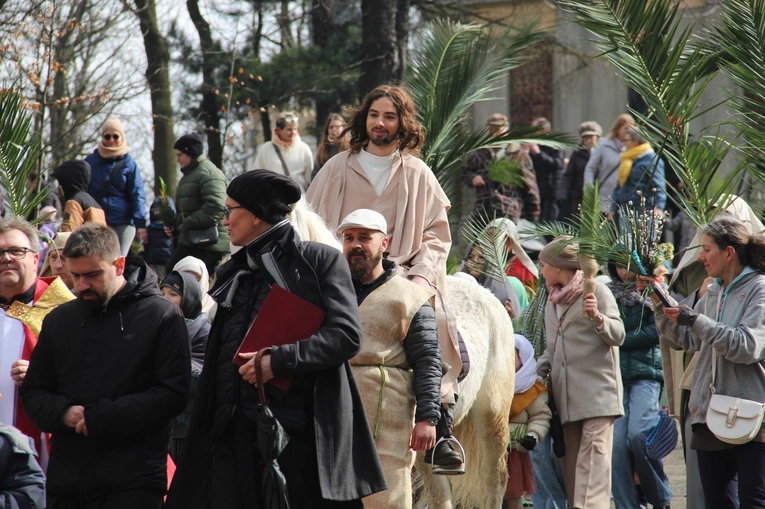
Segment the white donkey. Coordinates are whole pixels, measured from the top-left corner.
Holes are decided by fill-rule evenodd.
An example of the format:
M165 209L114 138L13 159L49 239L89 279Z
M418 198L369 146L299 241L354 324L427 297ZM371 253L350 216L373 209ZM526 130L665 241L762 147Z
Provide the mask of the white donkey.
M461 476L448 476L432 475L430 467L423 462L423 454L418 454L415 466L424 483L419 503L421 507L450 509L457 507L498 509L501 505L507 479L506 452L509 441L509 416L514 392L515 372L515 350L512 324L504 307L493 294L476 283L453 277L448 277L448 303L457 320L458 328L467 346L471 364L469 375L459 384L459 397L455 413L455 435L464 446L466 454L466 474ZM325 243L342 249L335 235L328 229L322 219L312 211L305 201L301 200L290 215L292 223L301 239Z

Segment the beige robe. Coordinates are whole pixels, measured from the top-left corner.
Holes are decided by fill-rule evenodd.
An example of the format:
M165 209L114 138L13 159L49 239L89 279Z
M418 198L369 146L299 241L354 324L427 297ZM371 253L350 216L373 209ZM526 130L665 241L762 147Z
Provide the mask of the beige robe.
M374 209L387 219L389 240L388 258L400 265L399 274L405 277L422 276L436 289L436 317L439 329L439 340L443 359L450 367L442 381L442 403L454 403L454 394L457 388L457 379L462 369L457 337L456 320L446 306L446 262L451 245L451 238L447 215L450 203L434 174L426 164L414 156L397 152L389 177L379 197L357 159L350 151L344 151L331 158L317 175L307 192L306 199L333 232L348 214L360 208Z
M360 306L363 336L362 349L350 362L362 399L369 424L372 432L389 489L362 499L366 509L408 509L412 507L411 471L415 456L410 446L414 423L416 402L413 383L413 376L403 343L412 320L423 304L431 300L433 293L398 276L394 276L370 294Z

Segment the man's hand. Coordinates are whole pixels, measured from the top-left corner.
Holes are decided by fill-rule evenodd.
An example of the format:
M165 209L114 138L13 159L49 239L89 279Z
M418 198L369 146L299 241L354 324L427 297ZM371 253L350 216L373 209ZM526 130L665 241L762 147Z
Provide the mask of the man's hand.
M515 320L516 314L514 310L510 301L505 301L504 304L505 309L508 313L511 319L511 320Z
M239 372L246 381L256 386L256 378L255 357L258 352L251 352L249 353L240 353L239 356L244 359L248 359L247 363L240 367ZM267 382L275 377L274 376L271 370L270 361L270 354L264 354L261 360L261 364L263 377L263 381Z
M410 447L414 452L424 451L435 446L436 438L436 432L435 425L430 424L428 421L418 421L415 425L412 435Z
M471 182L474 187L481 187L485 185L485 181L484 180L480 175L476 175L472 180Z
M164 232L167 237L171 239L173 238L173 234L174 230L173 227L171 227L165 226L163 229Z
M146 228L138 228L137 231L138 236L143 244L148 244L148 233Z
M75 430L78 434L82 434L86 436L88 436L88 430L85 421L83 417L77 424Z
M84 422L84 407L79 405L73 405L68 408L65 412L62 419L65 425L70 428L76 428L80 422Z
M17 387L21 387L29 366L29 360L19 359L12 364L11 375L12 379L16 382Z
M411 276L411 281L424 288L432 291L432 287L428 281L428 280L423 277L418 275L413 275L415 276Z

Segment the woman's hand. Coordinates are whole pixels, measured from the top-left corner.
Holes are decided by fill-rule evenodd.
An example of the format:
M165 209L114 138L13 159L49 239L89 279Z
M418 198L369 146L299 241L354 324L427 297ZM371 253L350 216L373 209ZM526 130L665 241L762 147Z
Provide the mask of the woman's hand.
M600 327L604 323L604 318L598 310L598 303L596 298L594 294L588 294L583 299L583 310L587 315L593 322L596 327Z
M671 322L677 325L686 326L692 326L699 314L697 313L687 306L683 305L683 306L664 308L664 313Z
M663 276L653 277L639 275L637 276L636 287L637 291L642 294L649 286L649 284L655 283L659 283L663 282ZM655 304L660 304L661 301L651 287L649 294L651 298Z

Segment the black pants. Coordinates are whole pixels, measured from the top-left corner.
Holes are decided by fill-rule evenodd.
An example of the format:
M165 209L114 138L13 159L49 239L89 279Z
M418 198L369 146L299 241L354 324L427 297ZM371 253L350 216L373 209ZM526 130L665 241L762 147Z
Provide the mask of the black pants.
M697 451L698 455L699 470L707 509L765 509L765 443L752 441L748 443L717 451ZM738 494L734 490L736 475L738 475Z
M163 506L164 490L136 489L116 492L97 499L62 496L48 495L47 500L47 509L159 509Z
M177 246L174 250L166 266L166 273L169 274L173 269L176 263L187 256L192 256L201 260L205 265L211 278L214 276L216 268L226 253L217 252L189 246Z
M257 444L257 437L254 426L238 412L219 441L213 443L211 479L211 499L206 507L233 509L257 509L263 507L262 482L263 464ZM322 499L319 479L314 427L310 426L305 430L290 433L290 441L278 459L279 466L287 481L287 488L291 509L364 509L360 500L341 502Z

